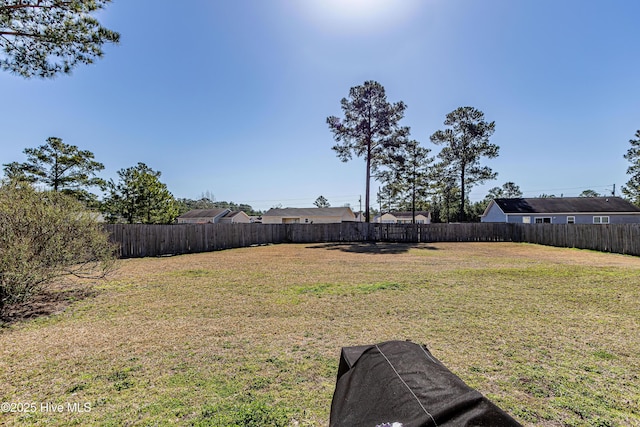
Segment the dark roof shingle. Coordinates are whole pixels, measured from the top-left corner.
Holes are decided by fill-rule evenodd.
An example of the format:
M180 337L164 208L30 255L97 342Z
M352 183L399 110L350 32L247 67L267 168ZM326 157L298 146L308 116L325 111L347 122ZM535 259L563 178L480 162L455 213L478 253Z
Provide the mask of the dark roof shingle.
M640 213L640 208L619 197L563 197L561 198L499 198L494 200L503 212L507 214L546 213L544 214L561 213Z
M196 218L213 218L229 210L227 209L194 209L179 216L178 218L186 219L189 218L191 219Z

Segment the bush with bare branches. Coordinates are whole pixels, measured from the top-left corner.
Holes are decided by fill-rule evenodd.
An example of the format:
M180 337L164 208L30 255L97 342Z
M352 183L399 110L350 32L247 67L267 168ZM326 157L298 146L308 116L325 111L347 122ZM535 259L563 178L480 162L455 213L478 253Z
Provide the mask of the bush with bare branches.
M1 182L0 187L0 314L6 305L25 301L42 290L44 286L63 276L71 275L79 277L102 277L114 267L116 258L114 245L109 242L108 235L93 213L86 210L83 205L76 200L63 194L46 191L38 191L28 184L15 182Z

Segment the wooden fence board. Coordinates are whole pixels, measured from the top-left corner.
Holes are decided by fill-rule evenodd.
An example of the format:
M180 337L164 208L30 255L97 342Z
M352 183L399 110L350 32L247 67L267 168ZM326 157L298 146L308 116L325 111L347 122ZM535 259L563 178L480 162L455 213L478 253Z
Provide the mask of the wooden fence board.
M349 242L398 242L402 243L437 242L523 242L562 247L572 247L640 256L640 224L581 225L577 224L516 224L494 223L438 224L392 224L343 223L339 224L188 224L170 225L116 224L104 225L113 240L120 248L119 256L123 258L156 256L203 252L265 244L292 243Z

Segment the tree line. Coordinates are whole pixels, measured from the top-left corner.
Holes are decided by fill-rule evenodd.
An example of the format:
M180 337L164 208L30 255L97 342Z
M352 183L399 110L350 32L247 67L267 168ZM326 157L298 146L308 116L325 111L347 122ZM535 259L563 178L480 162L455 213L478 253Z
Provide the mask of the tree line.
M377 200L381 210L399 210L412 211L415 219L415 211L426 210L431 211L433 220L437 222L464 221L477 221L491 200L500 197L521 197L522 193L516 183L508 182L502 186L490 189L484 200L473 204L469 200L469 193L474 186L496 179L497 173L481 162L485 159L493 159L499 156L499 147L489 141L495 130L495 122L486 120L483 112L473 107L467 106L460 107L447 114L444 121L445 128L435 131L429 138L434 145L443 147L435 157L430 155L432 150L411 137L410 127L400 124L407 106L402 101L391 103L387 99L384 87L376 81L367 81L362 85L351 87L348 96L340 101L343 117L329 116L326 121L336 143L332 148L340 160L347 162L355 156L364 158L366 166L365 189L365 220L371 221L370 185L373 177L382 184L377 194ZM632 177L622 190L623 194L636 204L640 205L640 130L630 142L632 146L624 157L632 163L627 171ZM580 196L591 197L600 195L592 190L585 190ZM555 197L549 194L540 197Z
M175 199L166 186L160 179L161 173L141 162L134 166L122 169L117 172L118 180L104 180L96 175L104 169L104 165L95 160L93 153L87 150L81 150L77 146L64 143L62 139L55 137L49 137L45 144L35 148L28 148L23 151L27 158L26 162L13 162L3 165L6 179L11 182L19 182L37 186L42 186L51 191L68 195L83 203L87 208L101 212L107 222L162 224L172 224L179 215L193 209L228 208L232 210L242 210L250 214L257 214L250 205L214 201L211 194L203 195L201 199L195 200L185 198ZM99 190L105 194L101 201L93 191Z

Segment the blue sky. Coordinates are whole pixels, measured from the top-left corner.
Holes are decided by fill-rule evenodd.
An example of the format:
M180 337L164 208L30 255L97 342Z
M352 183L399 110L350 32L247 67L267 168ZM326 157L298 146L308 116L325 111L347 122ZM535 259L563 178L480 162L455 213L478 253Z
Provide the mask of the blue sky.
M640 2L629 0L592 1L586 0L193 0L183 3L172 0L115 0L98 17L105 26L121 33L121 44L107 47L105 57L90 66L80 66L70 75L48 80L21 78L4 72L0 74L0 163L25 160L23 148L40 146L51 135L91 152L106 166L101 177L116 179L118 170L143 162L162 173L161 178L175 197L196 199L209 190L216 199L250 204L263 211L275 205L309 207L320 194L336 207L349 203L357 209L365 187L365 163L360 158L342 164L330 147L335 144L325 121L329 115L341 116L340 99L348 95L349 88L373 79L385 86L389 102L404 101L408 106L403 123L412 128L412 136L437 153L428 136L443 126L446 114L460 106L474 106L497 124L492 142L500 146L500 157L482 162L498 173L498 179L471 189L471 201L482 200L488 189L513 180L529 198L544 193L574 197L587 188L609 194L616 183L616 193L627 180L625 153L636 130L640 128L640 35Z

